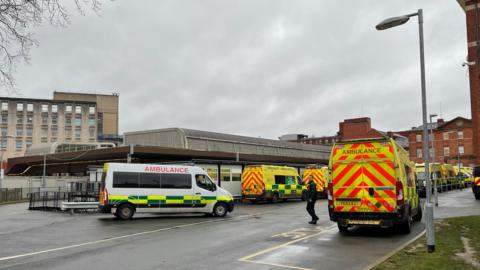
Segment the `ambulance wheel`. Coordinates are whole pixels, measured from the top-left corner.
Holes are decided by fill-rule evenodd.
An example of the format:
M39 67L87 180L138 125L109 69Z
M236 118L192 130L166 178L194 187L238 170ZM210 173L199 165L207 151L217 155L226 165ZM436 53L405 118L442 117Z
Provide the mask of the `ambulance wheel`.
M480 193L475 193L475 196L476 200L480 200Z
M348 225L342 225L338 223L337 222L337 226L339 230L341 233L345 233L348 232Z
M117 209L115 214L117 215L115 216L123 220L127 220L132 218L134 213L134 209L132 205L130 204L121 204Z
M250 203L255 204L257 204L257 199L254 199L250 200Z
M224 203L220 202L215 205L213 210L213 214L218 217L223 217L227 214L228 208L227 210L227 205Z
M414 217L413 215L413 221L419 222L420 220L421 222L422 216L422 208L420 204L418 204L418 208L417 213Z
M279 202L279 197L277 193L274 193L272 197L271 202L274 203L274 204Z
M411 232L412 222L412 218L410 214L409 214L406 221L405 221L401 223L399 228L401 233L405 234L409 234Z

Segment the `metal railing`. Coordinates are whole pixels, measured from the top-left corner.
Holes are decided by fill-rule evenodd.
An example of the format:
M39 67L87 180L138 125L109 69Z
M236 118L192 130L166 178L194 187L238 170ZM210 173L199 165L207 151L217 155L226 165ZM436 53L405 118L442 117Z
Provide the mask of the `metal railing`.
M68 191L58 189L60 190L43 190L36 192L29 193L29 210L60 210L63 202L99 202L99 194L98 190L80 191Z
M23 194L27 195L26 194L22 188L3 188L1 189L0 190L0 203L8 202L12 202L19 201L26 199Z

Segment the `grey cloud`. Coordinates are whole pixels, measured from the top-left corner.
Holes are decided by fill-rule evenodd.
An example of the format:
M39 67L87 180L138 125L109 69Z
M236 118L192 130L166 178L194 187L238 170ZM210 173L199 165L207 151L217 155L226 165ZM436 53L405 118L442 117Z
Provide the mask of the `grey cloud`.
M321 135L334 134L338 129L338 122L350 117L370 116L375 127L384 130L407 129L420 123L420 85L418 55L418 27L416 19L400 27L381 32L375 31L374 25L384 18L414 11L419 8L419 1L386 2L382 1L344 1L340 4L336 1L260 1L256 0L220 1L162 1L150 0L135 4L130 1L105 2L99 16L89 13L84 17L75 15L69 28L39 27L36 32L41 45L32 51L32 64L20 67L18 74L18 84L24 96L49 97L53 90L120 92L121 108L120 126L123 131L169 127L175 126L272 138L294 132ZM428 91L431 110L438 110L440 102L445 119L460 115L469 117L468 86L465 69L460 66L466 54L465 20L463 12L454 0L427 0L421 2L425 15Z

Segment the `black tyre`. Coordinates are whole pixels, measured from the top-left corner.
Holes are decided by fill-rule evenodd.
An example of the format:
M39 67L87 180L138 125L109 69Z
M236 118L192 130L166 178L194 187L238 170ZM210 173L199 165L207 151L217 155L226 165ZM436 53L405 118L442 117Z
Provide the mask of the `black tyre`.
M339 224L338 222L337 225L337 226L339 230L341 233L345 233L348 232L348 226Z
M475 196L476 200L480 200L480 193L475 193Z
M406 221L402 222L399 227L400 232L404 234L409 234L411 232L412 222L412 218L410 214L409 214Z
M213 213L216 217L223 217L227 214L228 210L227 205L225 203L219 202L221 203L218 203L214 206Z
M135 211L133 206L129 204L121 204L117 209L115 214L117 218L119 218L123 220L127 220L132 218L133 216Z
M414 221L418 222L422 220L422 208L420 204L418 204L417 214L414 216L413 217L413 221Z
M274 203L274 204L279 202L279 195L276 193L274 193L272 197L271 202Z
M256 199L252 199L251 198L250 203L255 204L257 204L257 200Z

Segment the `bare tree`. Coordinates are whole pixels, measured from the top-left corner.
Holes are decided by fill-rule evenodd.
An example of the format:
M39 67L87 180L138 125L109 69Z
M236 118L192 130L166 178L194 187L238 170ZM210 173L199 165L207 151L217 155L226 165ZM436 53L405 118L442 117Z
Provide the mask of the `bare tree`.
M38 42L34 37L33 32L33 27L37 26L47 21L54 26L67 26L70 22L70 16L65 6L65 0L0 0L0 86L5 88L9 92L14 91L15 87L14 73L16 66L19 62L23 61L28 63L30 59L30 48L33 46L38 46ZM86 8L90 8L96 12L100 9L100 0L73 0L78 11L83 15Z

